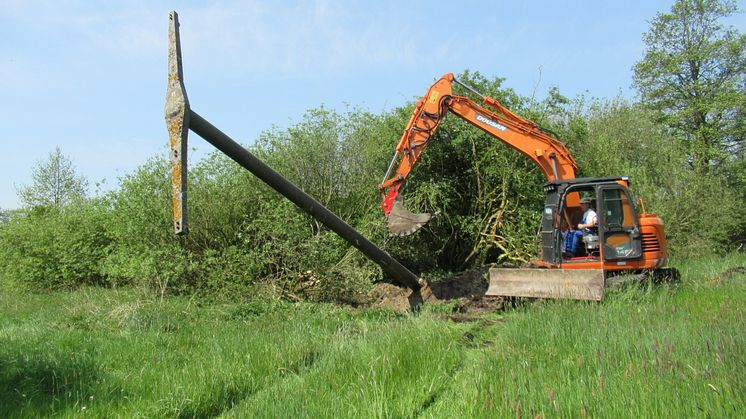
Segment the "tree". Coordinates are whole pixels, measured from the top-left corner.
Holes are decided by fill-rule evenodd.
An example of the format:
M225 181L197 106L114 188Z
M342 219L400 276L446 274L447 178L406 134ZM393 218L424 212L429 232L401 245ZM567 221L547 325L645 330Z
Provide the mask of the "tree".
M643 35L647 48L644 58L634 66L634 83L641 96L643 103L655 112L658 119L671 129L671 133L684 141L693 167L700 173L709 173L733 156L743 156L743 139L746 132L743 121L744 109L746 105L746 36L733 27L725 27L720 20L739 12L734 0L677 0L669 13L659 13L651 23L650 30Z
M687 153L683 142L671 141L667 128L657 123L650 115L651 111L638 104L619 98L608 100L591 100L580 113L586 127L577 134L571 132L568 136L568 144L574 146L573 154L582 170L582 176L630 176L634 192L644 199L648 211L658 214L664 221L669 250L679 256L702 253L706 249L727 249L733 235L739 232L743 202L737 198L737 191L722 181L720 177L711 175L703 176L687 165Z
M60 208L74 201L86 197L87 181L83 176L77 174L70 158L62 154L58 146L54 151L50 153L46 161L39 161L32 171L32 185L21 187L18 192L22 205L30 208L40 206L50 206Z

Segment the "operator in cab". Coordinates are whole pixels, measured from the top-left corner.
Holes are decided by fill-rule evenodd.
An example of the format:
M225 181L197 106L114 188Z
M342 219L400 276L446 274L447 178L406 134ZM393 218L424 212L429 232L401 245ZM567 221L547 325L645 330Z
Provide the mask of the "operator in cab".
M583 198L580 202L581 210L583 211L583 215L580 222L577 227L581 230L588 228L596 227L598 223L597 213L591 207L591 200L588 198Z
M580 256L591 256L594 251L598 249L598 238L596 230L598 223L597 213L591 208L592 200L588 197L580 199L580 207L583 213L580 221L577 225L577 229L563 232L563 253L565 257L570 258ZM581 247L581 242L585 245Z

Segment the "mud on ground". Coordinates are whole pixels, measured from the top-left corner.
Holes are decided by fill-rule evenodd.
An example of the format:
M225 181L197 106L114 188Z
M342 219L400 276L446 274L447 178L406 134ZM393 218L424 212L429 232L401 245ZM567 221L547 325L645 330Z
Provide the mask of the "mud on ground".
M435 281L429 281L428 286L419 291L414 293L409 289L386 283L377 283L368 295L371 306L389 308L398 311L408 311L416 308L421 304L455 304L454 310L460 313L473 313L499 311L503 306L503 299L499 297L491 297L485 296L488 286L488 271L490 266L486 266L477 270L466 272L447 278Z

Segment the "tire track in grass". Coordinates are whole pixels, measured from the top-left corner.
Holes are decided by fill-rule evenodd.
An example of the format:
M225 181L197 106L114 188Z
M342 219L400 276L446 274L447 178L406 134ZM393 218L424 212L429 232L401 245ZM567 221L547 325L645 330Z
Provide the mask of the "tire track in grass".
M449 383L432 392L422 405L411 416L416 418L423 417L434 406L441 400L443 396L451 392L468 362L481 352L493 346L493 341L479 337L485 332L489 332L490 327L498 324L504 320L502 318L498 320L486 319L483 316L478 315L474 316L447 316L444 319L453 323L458 327L466 329L461 338L459 345L463 352L460 362L448 371Z
M285 380L277 381L226 413L226 417L273 416L307 417L344 416L379 416L386 412L396 417L409 417L430 398L437 401L437 393L434 398L430 393L448 386L445 382L450 371L456 371L459 363L452 329L441 329L433 319L409 317L402 322L376 324L365 333L335 341L313 367L302 374L289 376Z
M181 387L176 392L167 389L163 391L167 403L154 406L151 415L186 418L197 417L217 417L230 410L247 398L285 378L311 369L322 356L337 322L335 314L322 311L318 318L307 318L304 307L269 307L258 303L223 309L207 323L201 325L193 336L182 336L179 348L189 351L192 355L189 359L190 366L180 370L178 379L171 379Z
M417 418L422 417L425 412L439 400L443 394L444 394L452 388L456 377L465 367L465 356L462 356L461 361L456 365L452 369L448 370L448 376L449 378L448 383L433 391L422 404L412 415L412 417Z
M330 356L330 347L325 351L313 351L303 356L286 368L280 368L277 379L265 383L260 387L258 387L249 393L244 394L242 398L231 405L223 409L218 413L208 417L218 417L225 416L226 414L230 415L232 410L260 394L273 388L280 386L285 382L292 379L300 379L314 372L326 357ZM352 338L347 338L353 340L360 340L364 335L359 335ZM237 417L242 417L239 413Z
M248 398L268 387L272 386L279 381L283 380L290 376L302 374L313 368L320 358L320 351L313 350L303 354L294 362L286 368L282 368L278 369L278 379L266 382L262 385L247 389L243 391L239 389L227 388L211 403L206 405L190 406L184 409L179 413L178 417L182 419L193 418L214 418L222 415Z
M291 379L301 379L305 376L312 373L330 354L332 346L327 341L327 345L321 345L317 348L304 353L294 361L285 367L278 367L277 377L273 380L264 382L261 386L257 386L249 391L232 400L230 404L221 406L221 409L204 414L205 412L197 412L193 415L179 415L184 418L195 417L219 417L229 413L236 407L241 405L246 401L267 390L281 385ZM366 335L357 329L380 326L387 323L375 323L369 324L340 322L334 331L331 335L338 339L342 339L346 344L353 344L366 336Z

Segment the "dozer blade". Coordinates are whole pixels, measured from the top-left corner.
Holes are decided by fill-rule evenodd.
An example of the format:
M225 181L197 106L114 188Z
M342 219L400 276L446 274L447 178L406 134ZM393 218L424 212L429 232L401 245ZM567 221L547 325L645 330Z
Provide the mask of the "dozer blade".
M601 269L524 269L490 268L490 282L489 287L485 295L492 296L504 296L561 299L570 299L599 301L603 298L604 286L604 275Z
M403 205L401 197L396 198L387 219L387 226L390 232L393 234L401 237L410 235L418 230L433 218L436 215L429 213L423 213L415 214L406 209Z

